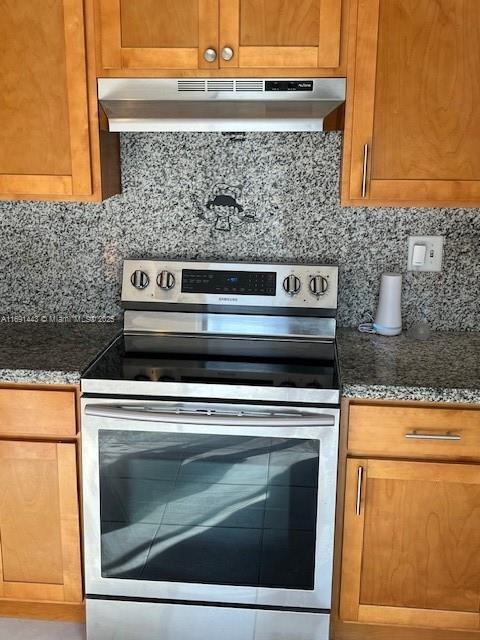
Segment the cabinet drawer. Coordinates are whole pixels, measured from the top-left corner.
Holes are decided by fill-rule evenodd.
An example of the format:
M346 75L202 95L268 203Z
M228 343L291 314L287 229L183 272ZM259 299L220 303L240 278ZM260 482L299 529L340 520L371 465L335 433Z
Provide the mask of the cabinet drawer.
M351 405L349 411L348 451L351 455L377 455L389 457L425 458L480 458L480 410L462 409L419 408L414 407Z
M76 432L76 416L75 407L76 399L74 391L60 391L16 389L0 389L0 435L29 435L42 437L53 436L74 436Z

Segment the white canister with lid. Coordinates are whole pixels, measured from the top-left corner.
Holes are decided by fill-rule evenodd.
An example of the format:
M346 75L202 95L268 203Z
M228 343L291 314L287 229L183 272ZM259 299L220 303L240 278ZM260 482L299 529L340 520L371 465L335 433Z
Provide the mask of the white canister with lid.
M380 292L377 310L373 327L376 333L383 335L390 336L399 335L402 331L401 304L402 275L395 273L384 273L381 278Z

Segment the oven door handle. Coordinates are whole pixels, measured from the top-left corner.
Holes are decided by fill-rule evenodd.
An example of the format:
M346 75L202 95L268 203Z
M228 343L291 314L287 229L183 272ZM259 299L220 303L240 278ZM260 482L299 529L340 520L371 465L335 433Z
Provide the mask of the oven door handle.
M196 414L186 413L171 413L142 408L127 408L123 406L86 405L85 410L86 415L119 420L155 422L197 425L213 425L271 427L335 427L335 416L324 414L306 414L294 416L267 414L250 415L246 413L242 415L231 415L208 413Z

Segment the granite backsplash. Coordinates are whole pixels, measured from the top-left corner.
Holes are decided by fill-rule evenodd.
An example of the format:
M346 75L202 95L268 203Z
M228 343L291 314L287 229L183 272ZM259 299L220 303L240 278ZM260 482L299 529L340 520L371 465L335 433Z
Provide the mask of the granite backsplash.
M339 323L344 326L354 326L376 307L380 274L385 270L404 271L403 311L406 325L419 318L427 319L435 329L480 330L480 210L342 208L338 202L342 134L250 134L238 137L218 134L130 134L122 136L123 194L98 205L56 203L0 202L0 314L117 315L122 260L126 257L162 256L169 258L319 262L323 261L339 263L341 272ZM446 236L443 273L437 274L405 273L408 235L438 234Z

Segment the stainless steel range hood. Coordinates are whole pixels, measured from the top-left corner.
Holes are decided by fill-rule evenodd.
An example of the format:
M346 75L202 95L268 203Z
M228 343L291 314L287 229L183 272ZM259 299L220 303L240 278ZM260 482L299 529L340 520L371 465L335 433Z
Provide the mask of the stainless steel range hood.
M293 79L136 79L98 79L98 90L100 105L104 115L104 127L113 132L161 132L184 131L209 132L237 132L322 131L324 118L345 101L346 83L345 78Z

